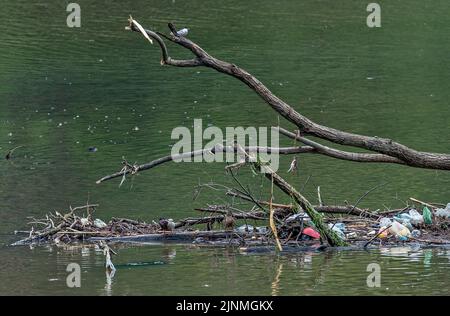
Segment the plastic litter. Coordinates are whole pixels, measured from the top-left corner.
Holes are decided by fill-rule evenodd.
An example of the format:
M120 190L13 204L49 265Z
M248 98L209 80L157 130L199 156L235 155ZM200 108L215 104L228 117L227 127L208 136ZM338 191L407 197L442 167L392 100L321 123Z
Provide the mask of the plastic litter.
M383 227L383 226L386 227L390 226L392 224L392 220L390 218L384 217L380 219L380 226Z
M423 223L424 222L424 218L423 217L417 210L413 209L409 210L409 212L411 219L410 221L412 225L419 225Z
M258 226L257 228L256 226L256 231L259 233L263 234L267 234L268 232L268 228L265 226Z
M389 229L386 229L387 226L383 226L379 229L378 234L378 238L383 239L388 237L389 233Z
M406 220L411 221L412 217L411 218L410 214L406 213L401 213L394 217L394 219Z
M410 237L411 235L411 233L409 229L400 223L396 221L394 221L389 229L388 229L391 234L398 238L403 237Z
M425 206L423 209L423 217L425 224L430 225L432 224L432 214L430 210Z
M305 228L302 232L302 234L309 236L314 239L318 239L320 238L320 234L316 231L313 229L309 227Z
M254 227L251 225L242 225L236 228L237 233L238 232L241 233L245 233L254 232Z
M298 213L290 216L286 219L286 223L290 223L290 224L294 223L299 222L303 219L304 222L310 221L310 217L305 213Z
M104 228L108 225L100 219L95 219L94 222L94 226L101 229L102 228Z
M340 222L337 223L336 224L335 222L334 227L342 231L343 232L347 231L346 230L346 227L344 223Z
M450 203L448 203L445 209L440 208L436 210L435 215L440 217L447 218L447 219L450 218Z
M421 234L420 230L416 230L418 229L414 230L411 232L412 237L413 237L417 238L421 236Z
M403 213L396 216L394 216L394 221L398 222L405 226L409 229L412 230L413 228L411 222L411 218L409 214Z
M346 238L345 234L344 233L339 227L340 226L337 226L331 223L328 224L328 225L330 229L332 229L341 239L345 240ZM345 224L344 227L345 229Z

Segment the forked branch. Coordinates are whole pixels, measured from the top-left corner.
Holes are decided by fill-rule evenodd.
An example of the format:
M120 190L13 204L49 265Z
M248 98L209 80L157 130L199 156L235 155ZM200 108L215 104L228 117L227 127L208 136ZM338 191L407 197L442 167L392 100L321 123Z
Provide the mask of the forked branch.
M146 29L145 32L159 44L162 52L162 64L180 67L188 67L203 66L215 69L219 72L227 74L241 81L247 85L283 117L297 126L303 135L311 135L337 144L357 147L381 154L377 156L367 156L367 154L356 154L348 153L343 155L335 150L320 150L322 154L345 160L371 162L383 162L404 164L409 166L433 169L450 170L450 154L435 153L418 151L396 142L391 139L361 135L346 132L318 124L297 112L294 108L273 94L267 87L251 74L234 64L220 60L211 56L197 44L185 37L179 35L173 31L169 36ZM162 37L191 51L195 57L189 60L177 60L170 57L165 43ZM130 30L141 32L135 24L130 16Z

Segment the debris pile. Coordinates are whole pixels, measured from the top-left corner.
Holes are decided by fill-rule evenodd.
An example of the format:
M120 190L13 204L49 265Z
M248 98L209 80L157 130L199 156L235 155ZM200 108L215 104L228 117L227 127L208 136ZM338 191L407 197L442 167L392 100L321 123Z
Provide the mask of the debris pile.
M205 212L209 212L208 216L183 219L177 222L170 219L160 218L158 222L147 223L125 218L113 218L107 223L93 216L96 205L86 205L81 207L71 208L64 215L58 212L50 213L41 219L32 218L29 223L33 228L29 231L22 231L17 233L27 233L28 237L17 242L13 245L48 242L52 243L97 242L99 241L136 242L168 241L191 242L198 244L210 244L221 245L226 244L241 245L275 245L276 241L272 229L267 226L269 215L260 210L245 212L225 206L209 206L203 209L196 209ZM333 232L350 245L394 245L411 241L432 244L450 244L449 223L450 202L445 207L422 202L423 206L420 211L412 205L400 210L390 210L377 213L366 210L358 216L343 214L324 217L324 221ZM274 218L278 238L282 246L300 246L323 243L323 239L309 216L304 212L284 206L274 210ZM40 229L35 229L36 225L44 227ZM339 209L338 206L327 210Z

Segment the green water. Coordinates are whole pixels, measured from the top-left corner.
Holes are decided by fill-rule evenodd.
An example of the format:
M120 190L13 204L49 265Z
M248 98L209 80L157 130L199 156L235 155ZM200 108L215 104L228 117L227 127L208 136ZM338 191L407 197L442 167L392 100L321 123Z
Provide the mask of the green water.
M204 68L179 69L159 66L159 51L138 35L124 30L129 13L145 26L166 32L166 21L190 28L189 36L216 57L238 64L255 75L275 93L291 104L301 113L322 124L358 133L389 137L420 150L450 152L449 83L450 18L448 1L379 1L382 8L382 28L371 29L366 26L366 3L359 1L183 1L78 1L81 7L81 28L67 28L66 1L21 1L0 1L0 153L22 144L14 153L14 160L0 160L0 294L7 294L285 294L381 294L385 293L448 294L449 256L446 250L404 250L394 254L387 252L347 252L302 254L294 256L258 255L247 256L232 250L170 246L125 247L120 249L116 263L125 267L128 263L161 261L167 264L118 269L111 285L106 285L102 256L91 250L37 247L32 250L26 247L12 248L6 246L19 237L12 234L15 229L26 229L27 216L39 216L51 210L60 210L89 201L101 204L95 215L106 220L113 215L150 221L164 215L176 218L199 215L192 209L210 203L232 203L221 191L203 190L197 200L192 200L194 187L200 183L211 182L232 185L232 181L224 175L224 164L167 164L141 174L118 189L119 180L96 185L94 180L120 169L123 155L129 161L143 163L170 153L172 128L179 126L192 127L194 117L221 128L228 126L268 126L277 124L278 116L252 92L238 81ZM388 183L364 198L361 206L374 208L399 207L410 197L428 201L450 202L448 172L416 169L394 165L358 164L312 155L300 156L300 175L285 174L291 159L287 157L281 160L280 173L299 189L310 178L304 189L305 195L315 202L318 184L326 203L354 203L364 192L381 183ZM70 289L65 286L66 266L70 261L82 264L83 280L81 289ZM379 262L382 270L382 286L373 290L365 284L369 262ZM243 170L241 179L259 196L267 198L268 184ZM169 45L171 56L188 59L190 53ZM276 202L288 201L282 194L277 193ZM94 154L87 151L90 145L99 148ZM292 145L290 141L282 140L282 145ZM282 121L283 127L292 128L290 124Z

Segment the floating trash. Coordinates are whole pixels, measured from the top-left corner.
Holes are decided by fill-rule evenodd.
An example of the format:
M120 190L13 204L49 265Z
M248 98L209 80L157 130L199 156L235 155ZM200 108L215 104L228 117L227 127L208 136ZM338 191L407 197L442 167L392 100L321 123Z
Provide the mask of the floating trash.
M415 225L419 225L423 223L424 222L424 218L423 217L417 210L413 209L412 208L409 212L410 217L411 215L411 221L410 219L411 224Z
M439 217L448 218L446 219L450 218L450 203L448 203L445 209L440 208L436 210L435 215Z
M335 224L331 223L328 224L328 225L330 229L335 232L338 236L339 237L344 240L346 239L346 237L343 230L341 229L342 227L342 225L336 226ZM344 224L344 228L345 230L345 226ZM338 222L337 224L339 224ZM342 224L341 222L340 224Z
M259 233L263 234L267 234L269 231L268 227L264 226L258 226L260 227L256 227L256 231Z
M255 231L254 227L251 225L244 225L240 226L235 229L237 231L235 232L244 233L251 233Z
M432 224L432 214L430 210L425 206L423 209L423 217L425 224L430 225Z
M390 218L384 217L380 219L380 226L383 227L387 227L391 225L392 224L392 220Z
M394 221L389 229L389 232L398 238L401 237L409 237L411 236L411 232L410 231L407 227L396 221Z
M94 222L94 226L101 229L102 228L108 227L107 226L107 224L100 219L95 219Z
M309 227L305 228L302 232L302 234L303 234L310 237L314 239L320 239L320 233L319 233L313 229Z
M298 213L293 215L292 215L287 218L286 221L287 224L298 222L302 221L302 220L306 222L309 221L310 221L310 217L305 213Z

